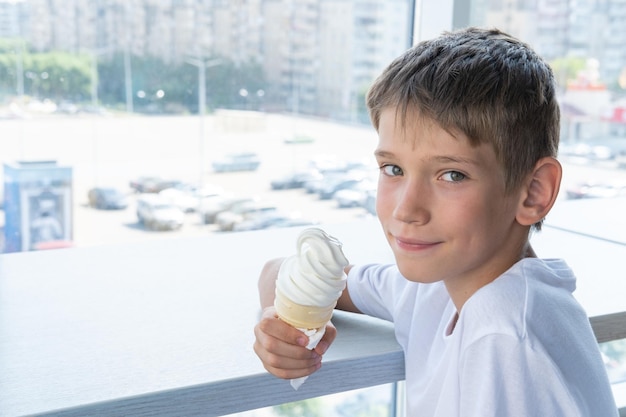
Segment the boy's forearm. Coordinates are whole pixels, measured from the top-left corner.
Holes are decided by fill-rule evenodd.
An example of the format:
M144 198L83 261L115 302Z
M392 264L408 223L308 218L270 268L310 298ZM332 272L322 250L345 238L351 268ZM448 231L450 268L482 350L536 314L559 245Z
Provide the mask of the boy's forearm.
M262 309L272 306L274 304L276 281L281 264L284 258L278 258L267 262L262 269L258 282L258 287L260 303Z

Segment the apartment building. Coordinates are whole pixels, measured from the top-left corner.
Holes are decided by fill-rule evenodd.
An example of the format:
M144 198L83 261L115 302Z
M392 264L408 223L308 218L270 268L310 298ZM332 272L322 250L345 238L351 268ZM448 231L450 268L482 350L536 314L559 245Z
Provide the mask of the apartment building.
M97 53L103 60L116 51L124 51L136 56L154 56L177 65L190 57L205 58L221 56L237 64L255 62L261 65L269 85L265 91L267 103L272 103L276 109L351 119L371 79L393 58L409 45L412 28L409 21L412 0L52 0L0 0L0 34L21 33L34 50L59 50ZM600 63L599 76L609 84L618 78L626 66L626 2L622 0L533 0L474 0L462 8L461 22L474 25L499 27L527 41L549 60L566 56L595 57Z
M623 46L626 42L626 2L622 0L535 0L531 1L517 0L489 0L487 7L482 0L473 0L472 5L472 18L470 24L499 27L527 41L544 57L548 60L564 57L576 57L595 58L599 63L599 77L608 85L616 83L620 75L626 71L626 50Z
M20 37L23 33L22 22L24 18L24 4L20 2L17 3L13 1L0 1L0 38L7 38L11 39Z
M389 61L409 45L409 0L206 0L202 1L184 0L0 0L10 10L24 10L19 20L16 14L4 13L22 24L24 38L34 50L43 51L56 49L77 53L96 53L102 60L116 52L124 51L136 56L154 56L177 65L189 57L202 58L221 56L237 64L253 62L261 64L269 84L267 101L292 112L350 118L368 83ZM5 22L2 27L9 29L15 26Z

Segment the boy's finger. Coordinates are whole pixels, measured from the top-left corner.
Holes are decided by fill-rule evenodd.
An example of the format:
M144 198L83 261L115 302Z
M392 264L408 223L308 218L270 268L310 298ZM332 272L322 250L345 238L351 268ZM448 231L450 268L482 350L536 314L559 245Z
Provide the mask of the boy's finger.
M258 329L262 332L288 343L303 347L307 345L309 341L308 337L304 333L281 320L276 313L274 307L269 307L264 310L261 320L257 325Z
M282 378L293 378L308 375L321 367L321 356L315 352L299 346L293 345L267 335L261 332L258 335L253 347L254 351L261 360L265 368L271 373Z
M291 379L298 378L310 375L316 371L321 367L321 362L317 361L313 365L304 368L300 367L286 369L281 367L282 368L277 368L270 365L264 362L263 364L265 369L272 374L277 377L284 379Z
M324 335L320 341L315 348L314 351L320 355L320 356L324 354L333 342L335 340L337 332L335 327L329 322L326 327L326 330Z

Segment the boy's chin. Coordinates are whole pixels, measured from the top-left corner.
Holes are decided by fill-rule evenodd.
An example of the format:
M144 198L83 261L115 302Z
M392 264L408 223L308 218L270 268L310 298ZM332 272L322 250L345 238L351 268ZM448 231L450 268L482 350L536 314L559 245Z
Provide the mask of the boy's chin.
M430 284L441 281L441 279L432 279L432 277L423 277L417 276L419 277L411 276L408 277L404 274L401 275L407 280L411 282L419 283L424 284Z
M424 270L417 271L415 266L410 266L405 264L401 261L397 261L397 265L400 273L405 279L412 282L421 283L427 284L437 282L442 280L438 274L429 274Z

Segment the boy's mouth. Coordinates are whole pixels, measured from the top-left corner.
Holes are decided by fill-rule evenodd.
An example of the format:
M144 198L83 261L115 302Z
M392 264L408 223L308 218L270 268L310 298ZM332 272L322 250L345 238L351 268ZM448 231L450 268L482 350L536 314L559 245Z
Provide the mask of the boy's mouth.
M414 239L394 236L395 243L397 247L404 250L413 251L418 251L430 249L438 245L443 242L437 241L429 241L418 239Z

